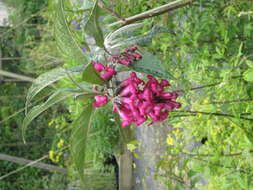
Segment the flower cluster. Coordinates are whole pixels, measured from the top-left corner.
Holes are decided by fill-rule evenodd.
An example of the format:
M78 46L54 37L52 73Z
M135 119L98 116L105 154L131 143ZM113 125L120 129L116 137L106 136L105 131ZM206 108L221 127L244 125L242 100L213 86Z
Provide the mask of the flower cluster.
M96 71L100 72L98 73L102 72L102 75L101 73L100 77L105 80L109 80L112 76L116 74L116 72L114 68L110 67L106 67L102 64L98 62L92 62L92 64Z
M144 81L137 77L136 73L132 72L129 78L123 81L120 87L121 89L119 93L120 100L114 103L114 109L113 107L114 112L118 112L122 120L122 127L125 127L132 123L138 126L145 122L148 118L152 118L152 123L157 122L164 121L168 116L169 112L176 108L178 108L182 105L174 100L178 97L177 93L173 92L169 92L165 91L165 87L170 85L167 80L163 80L159 83L152 75L148 75L148 81L146 84Z
M147 75L148 81L145 83L142 79L138 78L135 72L132 72L129 77L122 82L118 88L119 90L114 98L113 104L113 111L118 113L122 121L121 126L125 127L133 123L137 126L141 125L150 118L152 120L151 124L154 122L159 122L164 121L172 110L181 107L180 103L175 101L179 95L175 92L168 92L164 89L171 84L166 80L161 80L159 83L156 78L151 75ZM118 54L112 56L112 61L119 64L128 65L132 64L133 62L142 58L141 54L135 52L139 47L133 46L125 49L123 53ZM110 80L111 77L117 73L112 67L106 67L102 64L98 62L92 62L93 66L95 70L103 73L99 76L105 80ZM95 100L92 105L97 108L105 105L108 101L108 97L109 96L105 95L94 96Z
M133 63L133 61L140 60L142 57L142 55L138 53L136 53L136 50L139 48L135 46L131 46L131 47L126 48L123 53L122 53L115 55L112 56L112 61L115 63L117 63L125 65L129 65Z

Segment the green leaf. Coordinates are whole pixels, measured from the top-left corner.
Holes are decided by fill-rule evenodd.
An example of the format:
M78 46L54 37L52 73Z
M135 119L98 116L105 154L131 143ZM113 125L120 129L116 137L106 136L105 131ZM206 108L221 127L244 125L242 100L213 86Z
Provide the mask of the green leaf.
M133 63L130 67L132 69L138 72L149 74L153 75L154 76L166 79L176 79L170 73L166 71L162 64L160 60L158 59L153 55L147 52L145 52L141 55L143 56L141 60Z
M42 90L46 87L59 80L63 78L68 76L68 72L70 74L77 73L82 71L87 67L83 65L82 65L80 66L73 67L69 69L59 68L54 69L48 72L41 75L36 79L35 80L30 88L29 88L26 100L26 110L32 99Z
M86 145L88 134L92 119L92 115L94 111L94 110L91 104L87 104L84 108L82 112L72 125L72 131L70 144L71 150L72 159L73 159L75 166L82 180L84 179L84 167L85 159Z
M244 72L243 76L244 80L251 82L253 82L253 68L252 68L250 69L249 69L245 72Z
M90 63L83 72L83 76L82 77L83 81L94 84L100 84L98 85L104 84L107 82L105 81L101 78L100 78L99 74L94 68L91 63Z
M25 132L28 126L36 117L49 108L57 103L61 102L62 101L71 96L73 96L81 92L81 90L76 88L64 88L66 89L62 89L58 90L50 96L46 102L40 105L38 105L32 108L28 113L23 121L22 126L22 133L23 139L25 142Z
M79 64L83 64L87 62L87 59L84 53L81 48L80 44L78 43L77 38L73 32L70 29L68 22L67 23L66 13L64 10L64 0L56 0L53 7L55 11L54 12L55 19L54 22L54 29L56 41L60 50L62 51L63 55L67 56L68 58L72 58L75 62Z
M250 60L246 60L246 64L251 68L253 68L253 62Z
M117 39L113 39L118 35L117 33L118 31L123 32L119 30L121 29L120 27L120 29L115 31L116 35L113 33L110 34L106 37L105 42L105 46L109 49L113 49L118 48L122 46L128 46L135 45L139 44L139 45L151 43L153 38L157 35L161 34L162 33L169 33L173 32L164 27L155 26L145 35L141 35L133 36L126 38L118 37ZM143 24L140 25L143 26ZM126 32L125 30L124 32Z
M131 24L121 27L118 29L114 31L113 31L107 35L106 36L104 42L104 43L107 49L108 48L113 49L113 48L118 47L119 47L118 43L124 43L123 41L127 39L120 38L119 35L121 35L125 33L133 31L144 26L144 23L138 23L136 24Z
M100 47L104 48L104 39L102 31L99 25L98 19L99 17L99 8L97 4L97 2L96 0L92 9L88 19L85 25L84 29L86 34L93 36L95 38L96 44Z

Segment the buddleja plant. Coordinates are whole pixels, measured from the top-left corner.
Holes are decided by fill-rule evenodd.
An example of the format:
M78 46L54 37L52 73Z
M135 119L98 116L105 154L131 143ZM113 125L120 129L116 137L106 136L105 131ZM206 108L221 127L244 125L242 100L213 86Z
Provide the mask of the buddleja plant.
M68 1L60 0L51 1L54 12L55 38L63 55L67 60L71 60L76 66L71 68L56 68L38 77L28 91L26 106L30 105L32 99L44 88L63 78L68 77L73 81L72 76L82 74L82 82L74 82L77 88L65 88L56 90L44 103L34 107L26 113L22 128L24 133L31 121L44 111L57 103L65 100L70 97L75 97L82 96L81 102L85 100L85 105L79 117L73 122L71 127L72 131L70 144L73 160L80 175L83 177L84 162L85 156L85 146L94 111L99 108L110 102L112 103L112 111L119 116L121 123L121 127L126 127L131 125L138 126L144 123L150 124L163 121L167 119L169 112L180 107L180 103L175 101L178 97L177 93L166 90L171 85L167 79L171 76L163 67L161 62L157 58L140 47L132 45L142 37L140 36L123 39L119 37L122 33L132 31L142 26L142 24L131 24L120 28L111 32L104 37L98 21L100 14L100 9L97 1L88 1L83 4L80 27L84 30L83 35L94 38L95 44L84 41L80 45L79 41L71 27L72 18L65 9L73 9L73 5ZM123 72L127 75L124 80L122 77Z

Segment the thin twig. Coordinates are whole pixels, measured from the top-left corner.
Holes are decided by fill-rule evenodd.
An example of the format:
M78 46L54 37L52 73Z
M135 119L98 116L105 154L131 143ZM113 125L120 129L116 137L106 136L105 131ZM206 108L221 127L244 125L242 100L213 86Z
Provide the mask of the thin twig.
M4 119L0 121L0 124L5 122L10 119L14 117L20 113L23 113L21 112L25 111L26 108L25 107L17 111L11 115L6 118L4 118ZM29 105L27 106L30 107L34 105L45 98L49 96L50 95L45 95L47 96L44 96L41 98L37 100L33 103L32 103Z
M32 166L37 163L49 157L48 154L40 158L31 162L30 162L22 167L19 168L6 174L2 176L0 176L0 180L3 180L5 178L9 177L9 176L19 172L20 171L30 166ZM57 151L56 152L56 153L62 151L63 151L69 147L67 146L65 147L64 147L61 149Z
M190 111L185 110L181 111L180 110L176 110L172 112L180 112L193 114L195 116L196 114L200 114L213 116L217 116L228 117L237 118L236 116L229 114L220 113L208 112L196 111L192 111L188 110ZM248 118L239 116L241 117L238 118L246 120L253 121L253 118Z
M39 162L34 163L34 161L27 159L15 156L4 154L0 154L0 160L8 161L14 163L21 164L19 165L24 165L29 164L33 162L32 166L31 164L32 167L46 170L54 172L59 172L65 174L67 174L67 170L64 168L63 168L50 164Z
M224 166L226 165L210 162L210 161L198 158L193 158L193 159L201 161L209 164L210 165L214 166L219 167L230 169L234 169L233 170L241 172L246 173L250 172L250 169L246 168L241 168L237 169L233 167L229 166Z
M215 86L219 85L221 83L219 82L215 83L214 83L201 86L190 88L192 89L188 89L191 91L192 90L198 90L204 88ZM186 90L181 89L180 90L176 90L173 92L185 92Z
M184 187L189 188L191 187L180 177L172 173L172 175L160 174L160 176L168 178L177 182L184 186Z
M219 102L210 102L202 105L215 104L228 104L238 102L242 102L253 101L253 98L249 98L247 99L239 99L227 101Z
M147 11L130 17L125 19L125 21L120 20L120 21L115 22L109 25L109 27L110 27L121 24L126 25L130 24L134 22L142 20L153 17L158 16L162 14L166 13L169 11L170 11L183 7L192 3L197 0L187 0L189 1L181 0L178 0L171 2L164 5Z
M98 6L104 9L105 9L111 13L119 19L124 23L125 23L125 18L121 15L115 11L111 8L107 7L102 1L99 1L98 4Z
M79 88L84 91L85 89L76 82L70 74L66 68L64 68L67 75L73 84L75 85Z
M39 11L34 14L33 14L26 18L21 22L14 26L9 29L1 34L0 37L1 38L2 38L11 31L16 29L20 26L21 26L27 22L29 20L35 16L39 15L39 14L45 10L45 7L43 8Z
M181 93L188 91L198 90L201 89L215 86L220 85L223 81L219 82L218 82L205 85L201 86L193 87L191 89L187 90L181 89L173 91L175 92L183 92ZM243 77L241 75L239 76L232 76L231 79L237 79Z
M33 82L34 80L34 78L27 76L23 75L10 72L6 71L0 69L0 75L12 78L18 79L24 81Z
M209 157L218 156L229 157L240 156L244 153L246 152L231 153L229 154L218 154L220 155L212 154L196 154L192 153L182 152L183 153L173 154L168 154L171 156L185 155L193 157ZM247 152L252 153L253 153L253 150L250 150Z

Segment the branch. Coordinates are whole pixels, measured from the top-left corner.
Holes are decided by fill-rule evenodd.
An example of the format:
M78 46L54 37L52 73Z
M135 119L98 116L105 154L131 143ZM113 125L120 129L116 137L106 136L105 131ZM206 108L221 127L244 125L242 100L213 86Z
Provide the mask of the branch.
M29 163L35 162L34 161L22 158L17 157L4 154L0 154L0 160L10 161L11 162L23 165L30 164L30 166L37 168L43 169L55 172L58 172L66 174L67 172L68 171L64 168L62 168L52 165L39 162L36 162L32 164Z
M48 158L48 155L44 155L44 156L36 160L28 162L27 164L21 167L6 174L2 176L0 176L0 180L3 180L5 178L9 177L9 176L14 174L30 166L34 166L37 162L38 163L43 160ZM55 152L63 151L67 149L69 147L67 146L65 147L64 147L61 149ZM66 170L65 170L66 172L68 171ZM64 169L63 167L62 169Z
M180 92L184 93L182 92L197 90L205 88L210 87L216 86L221 84L223 81L221 81L219 82L213 83L201 86L193 87L191 89L187 90L180 89L178 90L173 91L175 92ZM231 79L237 79L243 77L241 76L232 76Z
M12 147L25 146L38 144L38 142L30 142L25 144L22 142L18 143L12 143L0 144L0 147Z
M19 110L15 112L11 115L10 115L7 117L1 120L0 119L0 124L4 123L5 122L14 117L20 113L23 113L21 112L25 111L26 108L24 108L26 107L22 108ZM29 104L28 107L34 106L35 105L40 101L48 97L50 94L48 94L39 99L35 101L34 102L34 103Z
M249 98L247 99L237 99L228 101L218 102L210 102L203 105L214 104L228 104L238 102L242 102L253 101L253 98Z
M246 152L231 153L229 154L218 154L220 155L212 154L198 154L183 152L181 153L173 154L169 154L170 156L174 156L185 155L193 157L209 157L218 156L229 157L240 156L244 153ZM252 153L253 153L253 150L250 150L247 152Z
M193 90L197 90L208 87L216 86L220 84L222 82L216 82L218 83L214 83L206 85L195 87L194 87L188 90L191 90L189 91ZM187 90L175 90L177 91L173 91L176 92L184 92Z
M130 24L137 21L143 20L147 18L155 17L168 12L185 6L190 4L197 0L186 0L188 1L182 0L178 0L171 2L164 5L147 11L130 17L125 19L124 21L121 20L113 23L108 26L110 27L121 24L126 25Z
M226 166L222 164L216 163L211 162L207 160L197 158L193 158L193 159L201 161L209 164L210 165L214 166L219 167L230 169L234 169L232 170L241 172L246 173L250 172L250 169L248 168L240 168L236 169L236 168L230 166Z
M125 23L125 18L118 13L112 9L108 7L101 1L99 1L98 4L99 7L102 8L106 9L108 11L118 18L124 23Z
M4 58L0 58L0 60L19 60L23 58L20 57L2 57Z
M237 118L236 116L229 114L219 113L209 112L193 111L186 111L188 110L183 111L179 111L176 110L172 112L180 112L193 114L195 116L196 114L200 114L213 116L217 116L228 117ZM253 121L253 118L248 118L239 116L241 117L238 118L246 120ZM188 116L190 116L189 114Z
M34 80L34 78L33 78L26 76L14 73L1 70L0 71L0 75L13 78L20 79L18 80L33 82Z

